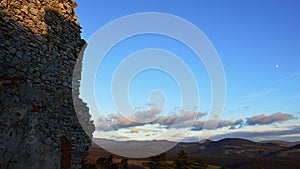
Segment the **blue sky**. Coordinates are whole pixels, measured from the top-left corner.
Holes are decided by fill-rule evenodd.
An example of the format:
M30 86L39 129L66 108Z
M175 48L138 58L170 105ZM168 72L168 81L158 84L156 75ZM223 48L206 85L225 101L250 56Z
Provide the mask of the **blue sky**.
M225 1L217 0L207 1L191 0L187 1L179 0L150 1L146 0L103 1L77 0L78 6L76 10L82 29L82 37L88 42L92 35L103 26L120 17L141 12L158 12L171 14L182 18L192 23L206 34L218 53L223 65L226 78L227 91L225 108L218 129L214 130L211 138L218 139L225 137L241 137L256 140L274 139L289 140L300 140L299 129L300 108L299 104L300 98L300 10L300 2L296 0L278 1L267 0L262 2L258 0L246 1L233 0ZM162 139L175 140L177 136L169 135L170 131L166 123L160 122L144 125L129 123L125 120L120 120L111 95L111 79L115 71L124 58L136 51L148 48L158 48L167 50L179 56L189 67L196 79L199 89L200 99L198 112L203 113L203 120L197 119L196 126L186 137L185 141L194 141L198 139L201 132L201 125L205 117L205 113L209 112L211 96L211 90L209 77L203 64L191 50L180 42L168 37L157 35L147 34L126 39L112 48L99 67L95 81L95 94L98 105L103 116L113 124L101 125L102 119L94 106L90 108L98 130L94 133L94 137L100 137L123 140L133 139L142 140L162 138L160 133L165 133ZM147 70L138 74L132 81L128 92L133 106L143 113L162 113L165 119L171 118L172 113L176 113L179 117L193 115L193 110L180 110L180 90L175 79L165 73L155 70ZM160 89L164 92L167 102L163 112L155 111L155 106L149 105L149 92L154 89ZM94 96L85 95L84 89L81 93L84 100ZM176 128L174 133L180 133L183 128ZM106 129L107 125L113 126L114 131ZM87 85L82 80L82 86ZM88 67L84 61L83 66ZM83 77L89 76L83 73Z

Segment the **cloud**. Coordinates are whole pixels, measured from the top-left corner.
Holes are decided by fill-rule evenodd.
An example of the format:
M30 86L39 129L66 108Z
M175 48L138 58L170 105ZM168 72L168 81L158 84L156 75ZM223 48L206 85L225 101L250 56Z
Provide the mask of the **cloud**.
M143 126L147 124L157 124L165 128L169 128L171 127L178 128L191 127L196 120L206 115L208 113L194 112L187 110L176 110L179 112L174 112L165 116L158 116L161 112L161 110L157 108L153 107L150 108L152 109L146 110L140 110L135 113L132 117L128 118L126 118L120 114L110 114L106 117L100 117L96 122L96 130L101 131L108 131L117 130L123 128L128 128L132 127ZM143 121L141 122L138 121Z
M296 80L300 79L300 73L294 73L290 75L279 80L279 82L289 80Z
M155 104L151 102L147 102L146 104L145 102L145 106L154 107L155 107Z
M141 128L132 128L129 130L131 131L127 133L137 133L142 132L146 133L153 132L159 132L159 130L144 129Z
M125 117L121 114L113 113L107 115L109 116L105 117L101 117L97 119L96 124L96 130L101 131L110 131L117 130L123 128L127 128L132 127L145 125L145 122L149 122L154 120L158 118L157 116L161 113L161 109L154 107L150 107L150 109L144 110L140 108L136 108L136 112L131 116L127 118ZM146 104L151 104L149 103L148 103Z
M274 94L274 90L272 89L267 89L269 90L265 90L255 93L251 94L247 96L246 97L246 101L252 100L256 98L272 94L273 92Z
M152 121L157 118L157 117L162 111L161 109L154 107L152 107L148 110L139 110L130 118L133 119L135 121L140 121L144 122L148 121Z
M187 137L186 137L182 140L180 141L183 142L198 142L199 141L199 137L195 136L189 136Z
M197 112L195 112L187 110L183 110L181 109L177 114L175 113L167 115L168 116L163 116L154 121L153 124L158 124L162 126L165 126L165 128L171 128L169 127L175 128L179 128L192 127L195 122L201 118L207 115L207 113Z
M220 120L220 119L205 121L196 121L192 129L194 131L200 131L204 129L210 130L228 127L228 129L233 130L235 129L244 127L246 125L251 125L249 126L256 125L265 125L272 124L278 122L282 122L290 120L296 118L290 114L278 112L270 115L265 115L263 114L247 118L245 123L243 119L238 119L234 121L228 120ZM205 125L205 129L204 127Z
M130 139L130 137L124 136L110 136L110 139L119 140L123 140Z
M139 126L142 124L135 121L131 120L127 118L126 118L120 114L110 114L105 118L101 117L97 119L96 124L96 130L99 131L110 131L117 130L123 128L127 128L132 127Z
M161 110L155 107L151 107L150 109L146 110L140 110L135 113L130 119L125 117L120 114L110 114L106 117L99 118L96 122L96 131L109 131L118 130L124 128L129 128L130 131L127 133L151 132L160 131L158 130L149 130L138 128L138 126L153 125L158 125L159 129L168 129L172 128L174 129L189 128L193 131L211 130L223 128L227 128L230 130L234 130L246 126L263 125L267 125L274 124L290 120L296 118L290 114L280 112L269 115L262 114L246 118L246 120L241 119L233 120L225 120L217 119L204 121L200 119L208 114L200 112L195 112L188 110L176 109L173 113L165 115L159 116Z
M113 129L109 123L105 121L107 120L106 119L102 117L98 118L95 122L95 127L97 131L112 131Z
M229 127L229 129L234 129L239 126L242 126L243 124L243 119L239 119L235 121L225 120L215 119L217 120L201 121L197 121L194 125L192 129L194 131L199 131L204 129L204 125L206 124L206 125L205 129L210 130L216 129L220 128Z
M271 115L267 115L263 114L247 118L246 119L246 124L251 125L265 125L274 123L278 122L282 122L290 120L295 118L295 117L287 113L283 113L280 112L272 114Z

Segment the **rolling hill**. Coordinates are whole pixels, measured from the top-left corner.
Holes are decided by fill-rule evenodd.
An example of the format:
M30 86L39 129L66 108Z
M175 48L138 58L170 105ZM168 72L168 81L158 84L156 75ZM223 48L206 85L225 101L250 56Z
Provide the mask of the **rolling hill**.
M264 166L265 169L298 169L298 166L300 166L300 146L299 142L272 141L254 142L249 140L237 138L227 138L218 141L206 140L198 142L181 142L171 149L166 152L169 160L174 160L180 150L184 150L189 154L190 158L204 158L208 164L220 166L225 166L231 169L250 169L254 166L260 163ZM104 150L94 143L90 150L90 154L88 158L92 161L94 161L101 156L106 157L110 155L117 156ZM140 141L121 141L116 144L133 145L139 145ZM150 141L152 144L156 142L162 142L162 141L155 141ZM169 141L163 141L164 143ZM145 158L140 160L145 160Z

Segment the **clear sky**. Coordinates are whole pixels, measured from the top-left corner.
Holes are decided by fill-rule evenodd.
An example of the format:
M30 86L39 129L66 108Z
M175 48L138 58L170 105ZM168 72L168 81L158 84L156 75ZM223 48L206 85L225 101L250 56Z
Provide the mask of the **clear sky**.
M277 1L269 0L262 1L258 0L230 0L226 1L218 0L203 1L199 0L106 0L77 0L76 12L82 28L82 36L89 44L89 40L97 30L114 20L127 15L144 12L158 12L172 14L189 21L201 30L209 39L214 46L223 65L226 78L226 99L225 108L221 120L211 139L218 139L228 137L240 137L253 140L264 140L275 139L295 141L300 139L300 35L300 1L296 0ZM106 138L120 140L144 140L159 139L176 140L182 136L168 134L172 133L181 133L184 127L177 127L171 131L167 120L172 121L173 116L182 117L187 122L193 121L195 126L191 128L191 132L185 137L185 141L198 141L205 119L210 110L211 96L211 89L209 77L203 64L189 48L180 42L168 37L152 34L131 37L115 45L105 57L98 70L95 80L95 96L102 118L96 107L91 107L91 112L97 128L94 137ZM164 72L153 69L146 70L136 75L131 81L128 93L132 104L144 119L153 118L159 115L162 119L152 123L142 124L134 123L122 118L115 107L111 92L111 81L115 71L120 63L129 55L135 52L147 48L157 48L166 50L175 54L186 63L194 75L199 88L200 101L198 110L184 109L180 107L180 88L173 77ZM164 110L160 110L155 105L149 104L149 93L154 89L159 89L164 92L167 102ZM81 94L84 100L88 102L89 98L94 96L86 95L82 89ZM201 117L194 122L192 116L199 111ZM91 76L83 73L83 79ZM84 69L89 66L83 62ZM89 85L83 80L82 85ZM94 57L98 57L96 52ZM107 123L103 122L104 118Z

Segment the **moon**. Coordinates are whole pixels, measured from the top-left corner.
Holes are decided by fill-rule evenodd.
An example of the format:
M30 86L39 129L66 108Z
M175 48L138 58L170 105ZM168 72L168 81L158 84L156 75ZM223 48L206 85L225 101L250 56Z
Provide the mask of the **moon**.
M279 68L279 64L276 64L275 67L278 68Z

